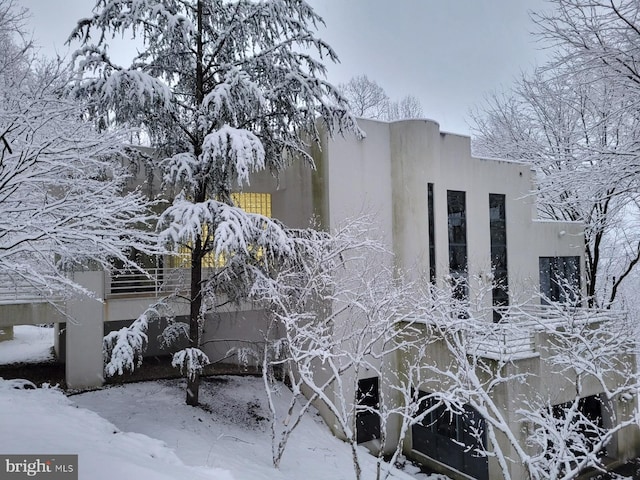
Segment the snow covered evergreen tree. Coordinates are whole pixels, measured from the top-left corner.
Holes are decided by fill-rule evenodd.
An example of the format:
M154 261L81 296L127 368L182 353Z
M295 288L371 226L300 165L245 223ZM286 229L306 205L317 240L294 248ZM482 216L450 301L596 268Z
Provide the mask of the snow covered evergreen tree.
M330 133L357 129L344 100L333 86L324 80L325 68L321 58L336 61L335 52L315 35L315 27L323 20L302 0L98 0L92 17L80 20L70 39L79 39L83 46L73 55L78 74L74 89L79 97L99 99L104 119L129 126L141 127L161 156L165 183L180 191L161 218L159 239L175 249L189 248L191 273L190 348L181 355L182 366L201 366L200 331L205 314L216 306L215 296L223 292L235 301L245 296L257 275L269 275L280 259L295 257L297 232L286 229L281 223L261 215L246 213L235 205L231 193L248 184L251 172L267 169L276 174L297 157L312 163L304 140L317 141L316 121L323 119ZM133 35L144 43L128 67L115 65L108 53L109 39L116 35ZM188 371L187 404L198 404L199 378L197 372ZM212 253L220 264L208 278L203 278L203 258Z
M0 282L4 285L20 285L22 295L30 293L49 299L84 291L64 272L72 268L83 268L97 264L108 269L114 258L132 266L128 256L132 247L147 252L154 244L153 235L139 227L151 219L147 201L137 192L126 192L127 170L122 161L125 152L122 135L115 132L97 132L88 121L83 120L87 105L67 98L62 94L71 74L57 61L45 61L35 55L32 43L24 40L23 23L28 12L9 0L0 0Z

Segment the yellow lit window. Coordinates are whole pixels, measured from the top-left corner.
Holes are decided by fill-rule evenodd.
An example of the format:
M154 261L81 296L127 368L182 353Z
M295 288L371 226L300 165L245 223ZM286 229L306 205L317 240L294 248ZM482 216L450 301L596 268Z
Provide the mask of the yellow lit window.
M267 193L241 192L236 193L232 193L232 199L234 203L248 213L254 213L263 215L267 217L271 217L271 194ZM171 268L189 268L191 259L189 246L181 245L178 249L178 254L170 257L168 263ZM212 268L221 266L224 262L222 258L215 258L214 253L209 253L203 259L203 268ZM207 236L207 226L205 225L203 229L203 235Z
M271 194L265 193L240 192L232 194L232 199L234 203L248 213L256 213L271 218Z

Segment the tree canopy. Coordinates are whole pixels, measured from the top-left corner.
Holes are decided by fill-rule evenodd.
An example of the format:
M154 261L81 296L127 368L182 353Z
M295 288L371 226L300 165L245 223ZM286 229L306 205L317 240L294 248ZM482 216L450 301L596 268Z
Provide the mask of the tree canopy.
M267 216L245 213L234 204L231 193L248 185L251 173L267 169L276 175L290 162L299 159L313 165L307 146L319 139L318 122L322 122L330 134L349 131L360 133L343 97L325 78L324 60L336 61L336 53L314 32L322 20L304 0L251 1L247 0L98 0L92 18L80 20L70 38L80 39L82 46L73 56L77 74L73 90L78 97L98 100L104 122L143 128L152 146L158 149L165 183L179 192L160 220L160 239L172 247L189 249L191 257L191 288L190 353L199 347L199 332L206 314L211 312L211 298L219 290L245 292L257 275L267 274L278 259L295 256L293 239L299 234ZM117 66L108 55L109 39L116 35L131 35L142 40L142 46L128 66ZM211 277L203 278L202 259L211 252L225 261ZM197 376L189 376L188 403L197 403ZM184 364L201 364L187 357Z
M1 280L28 284L35 293L50 298L82 289L64 274L66 270L96 264L109 268L114 259L133 266L130 250L156 251L154 239L145 224L153 220L147 200L138 192L127 189L128 172L123 132L98 132L86 118L87 103L70 99L63 94L71 73L58 61L46 61L37 57L31 43L24 40L23 23L26 13L10 1L0 1L0 113L0 270Z

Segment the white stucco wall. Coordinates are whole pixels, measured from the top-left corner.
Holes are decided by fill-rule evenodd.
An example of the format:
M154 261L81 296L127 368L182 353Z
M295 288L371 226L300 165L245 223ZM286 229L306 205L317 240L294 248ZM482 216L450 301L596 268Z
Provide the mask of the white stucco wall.
M95 294L96 298L87 297L80 298L76 297L68 301L66 305L66 311L68 318L66 329L66 350L65 375L68 388L75 389L98 387L103 384L103 370L102 343L104 324L104 305L99 298L104 298L104 277L103 272L97 271L73 272L73 280L87 290Z
M333 228L349 218L365 212L375 214L376 228L387 245L395 254L396 266L411 273L411 277L429 279L427 184L434 183L436 271L439 282L443 282L449 270L447 190L457 190L466 192L468 263L472 292L479 289L481 282L490 283L491 266L490 259L489 194L504 194L506 198L508 269L511 302L525 302L539 292L539 256L583 256L583 237L581 223L540 221L536 220L531 167L525 163L475 158L471 156L469 137L440 132L438 123L427 120L408 120L390 123L368 120L358 120L367 137L361 140L352 137L325 139L322 152L315 155L323 176L325 217L328 227ZM489 294L484 301L490 306L491 298Z

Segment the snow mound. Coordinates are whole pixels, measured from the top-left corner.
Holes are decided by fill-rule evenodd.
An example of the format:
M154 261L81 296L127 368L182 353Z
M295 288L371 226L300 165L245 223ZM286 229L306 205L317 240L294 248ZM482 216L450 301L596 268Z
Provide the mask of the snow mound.
M6 381L0 378L0 423L3 431L12 434L0 436L0 451L6 454L78 454L80 480L140 480L144 479L165 480L187 479L200 480L234 480L233 476L225 469L186 466L165 443L140 433L122 432L110 422L93 412L76 406L57 389L23 389L29 385L14 381Z
M354 474L349 447L331 434L316 412L306 415L292 437L279 470L272 465L268 411L261 378L239 377L203 377L200 392L201 407L195 408L184 404L185 380L150 381L111 387L70 397L53 388L34 389L33 383L21 380L0 380L0 430L11 434L0 436L0 452L7 454L78 454L79 480L353 480ZM388 480L440 479L445 477L425 475L406 467L407 473L392 469ZM376 478L375 459L362 448L358 450L362 460L363 480ZM276 398L277 408L286 408L290 392L285 387Z
M54 329L50 327L41 327L29 325L16 325L14 329L13 339L0 342L0 365L15 363L35 363L49 361L53 360L52 348L54 344Z

